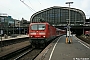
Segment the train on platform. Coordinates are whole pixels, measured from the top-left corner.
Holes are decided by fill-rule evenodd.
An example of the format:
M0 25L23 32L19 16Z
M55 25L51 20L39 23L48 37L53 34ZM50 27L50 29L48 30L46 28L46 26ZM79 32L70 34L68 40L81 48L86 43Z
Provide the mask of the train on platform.
M60 35L61 29L60 31L58 30L53 26L46 22L40 23L42 22L38 23L30 23L29 28L29 32L30 42L33 48L34 47L45 47L49 41L50 41Z

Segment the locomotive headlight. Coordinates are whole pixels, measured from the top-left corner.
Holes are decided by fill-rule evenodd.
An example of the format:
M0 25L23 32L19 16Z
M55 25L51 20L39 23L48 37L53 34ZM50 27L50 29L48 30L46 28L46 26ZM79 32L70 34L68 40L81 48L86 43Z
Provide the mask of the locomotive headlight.
M32 38L34 36L29 36Z
M46 37L44 36L43 36L44 38Z

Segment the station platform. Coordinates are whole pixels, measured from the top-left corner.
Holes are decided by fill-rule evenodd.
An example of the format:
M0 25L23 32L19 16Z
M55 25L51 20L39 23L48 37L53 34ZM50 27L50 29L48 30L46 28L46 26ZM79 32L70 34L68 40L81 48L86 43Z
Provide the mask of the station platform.
M29 35L18 35L15 37L8 36L8 38L2 37L2 41L15 39L22 38L29 37ZM0 42L1 40L1 35L0 37Z
M82 41L75 36L72 36L72 43L71 44L67 44L65 43L66 39L66 36L65 35L58 38L58 39L50 44L49 45L49 46L45 48L46 49L41 52L41 54L34 60L90 60L90 45Z

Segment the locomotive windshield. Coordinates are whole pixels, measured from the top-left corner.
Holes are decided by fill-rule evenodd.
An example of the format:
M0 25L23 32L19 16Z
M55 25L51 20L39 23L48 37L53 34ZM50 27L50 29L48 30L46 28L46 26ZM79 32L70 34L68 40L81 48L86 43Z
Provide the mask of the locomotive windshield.
M45 24L33 24L31 27L32 30L45 30Z

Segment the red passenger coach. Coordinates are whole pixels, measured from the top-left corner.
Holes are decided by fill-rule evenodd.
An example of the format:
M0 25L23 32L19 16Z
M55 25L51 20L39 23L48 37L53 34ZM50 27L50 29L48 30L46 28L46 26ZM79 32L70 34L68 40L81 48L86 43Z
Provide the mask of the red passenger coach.
M44 46L52 39L56 37L56 28L50 25L49 23L45 22L43 23L31 23L29 27L29 33L30 41L31 45L35 47L38 46Z
M58 36L66 34L66 30L59 29L57 27L56 31L57 35Z

